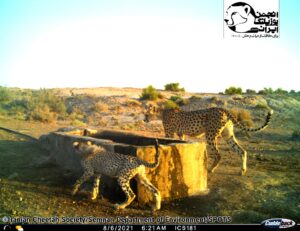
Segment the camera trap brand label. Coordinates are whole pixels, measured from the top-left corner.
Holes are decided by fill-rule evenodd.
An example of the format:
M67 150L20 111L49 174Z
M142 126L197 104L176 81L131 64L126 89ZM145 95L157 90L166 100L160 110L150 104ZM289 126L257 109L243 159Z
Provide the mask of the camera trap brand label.
M286 229L294 227L296 224L293 220L282 218L274 218L266 220L261 223L263 226L267 228L276 230L281 229Z

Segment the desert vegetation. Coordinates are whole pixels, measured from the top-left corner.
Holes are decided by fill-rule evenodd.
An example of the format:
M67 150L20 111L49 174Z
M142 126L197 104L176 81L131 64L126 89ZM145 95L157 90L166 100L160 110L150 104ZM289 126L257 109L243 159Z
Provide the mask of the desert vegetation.
M180 83L170 83L165 85L165 89L166 91L181 92L185 92L185 89L180 87L180 85L179 87Z
M156 100L161 96L157 91L152 85L147 86L149 87L143 89L142 96L141 94L140 99L145 100Z
M161 90L149 86L143 89L115 89L111 88L91 89L41 89L37 90L0 87L0 126L16 130L37 138L42 135L62 127L84 127L126 130L157 137L164 136L163 127L160 120L144 123L143 111L145 105L149 103L167 108L181 108L188 111L197 110L215 106L226 108L231 111L242 124L252 127L262 124L266 114L271 109L275 110L269 127L260 133L251 133L250 137L236 129L236 134L242 146L248 151L249 170L245 178L236 175L240 167L240 157L232 153L227 145L221 141L219 147L222 157L220 168L213 174L209 174L208 179L209 194L205 196L197 196L178 200L168 203L163 203L162 208L156 216L183 216L192 217L212 215L217 216L232 216L233 223L258 223L271 217L285 217L296 220L300 218L299 208L300 204L299 196L300 186L299 176L300 170L299 152L300 148L300 91L274 90L267 88L257 91L249 89L241 93L237 87L221 94L196 94L183 91ZM85 199L76 199L68 195L74 181L68 178L54 166L37 167L34 161L48 154L37 145L23 138L0 130L0 160L1 164L0 175L0 218L6 215L17 216L87 216L104 217L117 215L103 199L93 203ZM142 209L134 202L130 208L117 214L119 216L154 216L146 210ZM214 160L209 155L209 164Z

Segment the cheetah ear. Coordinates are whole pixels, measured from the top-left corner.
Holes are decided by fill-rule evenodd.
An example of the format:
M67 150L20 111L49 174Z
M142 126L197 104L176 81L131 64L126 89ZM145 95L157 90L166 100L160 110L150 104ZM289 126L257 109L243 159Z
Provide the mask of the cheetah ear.
M244 9L247 15L249 15L250 11L250 6L246 5L245 4Z
M244 7L244 11L241 11L240 14L243 18L247 18L250 13L250 9L251 11L250 6L246 5Z
M79 144L79 142L73 142L73 146L74 148L78 148Z

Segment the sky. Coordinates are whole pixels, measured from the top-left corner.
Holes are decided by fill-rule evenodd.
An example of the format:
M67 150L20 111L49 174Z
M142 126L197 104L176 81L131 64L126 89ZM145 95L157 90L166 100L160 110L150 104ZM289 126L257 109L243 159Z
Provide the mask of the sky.
M191 0L57 0L0 0L0 86L27 88L88 87L134 87L143 88L151 84L156 88L163 89L166 83L177 82L189 92L220 92L231 86L259 90L265 87L300 90L300 45L300 21L299 17L300 7L300 0L280 0L280 38L256 39L229 39L223 37L223 0L213 0L207 1Z

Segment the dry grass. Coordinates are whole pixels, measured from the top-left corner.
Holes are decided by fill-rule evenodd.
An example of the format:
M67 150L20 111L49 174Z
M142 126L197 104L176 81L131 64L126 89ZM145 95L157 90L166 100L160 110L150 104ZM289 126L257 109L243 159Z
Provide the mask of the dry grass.
M253 121L251 115L249 111L242 109L231 109L230 111L233 116L240 122L247 126L251 126L253 125Z
M130 99L125 102L125 106L132 107L140 107L141 106L141 102L138 101L133 99Z
M101 102L97 102L92 108L93 111L96 112L100 112L98 113L104 112L108 112L109 110L109 106L105 103Z
M42 105L35 107L30 113L29 117L30 119L42 122L46 122L51 123L55 122L57 119L57 114L55 112L51 112L49 107L46 105Z

